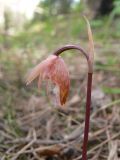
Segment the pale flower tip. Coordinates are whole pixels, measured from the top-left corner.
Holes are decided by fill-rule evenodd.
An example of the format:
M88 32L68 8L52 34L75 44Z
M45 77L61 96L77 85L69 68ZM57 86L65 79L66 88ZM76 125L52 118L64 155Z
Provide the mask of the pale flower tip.
M25 83L27 87L30 83L29 79L29 75L28 73L25 77Z
M31 83L29 81L26 81L26 86L27 86Z
M34 80L38 77L41 71L41 63L39 64L35 67L34 67L30 73L28 73L28 75L26 77L26 85L28 85Z
M26 86L28 86L32 81L31 77L30 76L29 74L26 79Z

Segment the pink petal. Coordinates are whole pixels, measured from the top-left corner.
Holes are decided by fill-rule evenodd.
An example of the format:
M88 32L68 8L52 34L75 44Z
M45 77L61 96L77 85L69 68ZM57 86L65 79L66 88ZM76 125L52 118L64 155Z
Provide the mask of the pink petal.
M69 73L67 68L62 58L58 57L55 62L50 71L51 72L50 77L51 81L52 81L57 85L59 86L60 93L59 97L60 95L60 101L61 105L65 104L69 91L70 85Z
M52 63L53 65L54 60L58 57L54 55L52 55L50 56L45 60L43 61L34 68L33 69L29 75L28 76L26 81L27 83L26 84L28 85L35 79L39 76L42 77L43 80L45 78L47 74L47 70ZM40 79L42 78L38 78ZM40 80L39 81L40 84Z
M53 83L59 87L59 92L56 93L60 95L56 95L56 97L59 97L59 102L60 100L61 105L65 104L69 91L70 85L69 73L67 68L63 60L63 59L58 56L54 55L52 55L47 58L47 59L43 61L35 67L29 75L27 79L27 85L31 83L35 78L39 77L38 83L38 87L40 87L42 80L50 79Z

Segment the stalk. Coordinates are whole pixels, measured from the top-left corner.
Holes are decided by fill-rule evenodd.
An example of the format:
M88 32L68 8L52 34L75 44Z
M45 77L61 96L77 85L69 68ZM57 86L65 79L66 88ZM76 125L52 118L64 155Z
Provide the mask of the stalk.
M86 104L86 110L85 117L85 121L84 136L83 144L82 155L82 160L87 160L87 151L88 137L89 130L90 120L90 113L91 101L91 97L92 83L92 73L88 73L87 88Z
M78 50L84 55L87 60L88 64L88 72L87 87L86 101L86 105L85 120L84 135L83 145L82 154L82 160L87 160L87 150L88 138L89 128L90 118L90 114L91 98L92 82L92 75L93 63L89 58L88 54L79 46L73 45L65 45L67 46L63 46L63 47L56 50L53 54L57 56L58 56L63 52L67 50L73 49L77 49Z

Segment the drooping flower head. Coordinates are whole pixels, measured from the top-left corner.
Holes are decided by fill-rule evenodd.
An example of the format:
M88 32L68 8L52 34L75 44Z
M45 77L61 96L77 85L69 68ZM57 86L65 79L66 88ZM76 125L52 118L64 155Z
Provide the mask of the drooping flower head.
M40 89L41 83L44 80L49 80L55 84L59 89L59 100L61 105L65 104L69 91L70 85L69 73L67 68L66 65L61 57L55 55L51 55L46 59L44 60L34 68L33 69L29 75L28 74L27 81L27 85L31 83L34 79L38 78L38 86Z

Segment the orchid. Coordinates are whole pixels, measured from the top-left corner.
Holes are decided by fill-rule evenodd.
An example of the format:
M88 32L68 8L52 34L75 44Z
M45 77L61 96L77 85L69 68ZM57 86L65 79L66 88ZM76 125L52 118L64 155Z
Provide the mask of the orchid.
M50 55L47 59L44 60L33 69L29 75L27 79L27 85L31 83L32 81L38 77L39 78L38 83L38 87L40 88L42 80L49 80L53 82L57 87L58 85L59 92L58 90L59 96L59 101L61 105L65 104L69 91L70 84L69 73L65 63L64 64L64 60L59 56L54 55Z

